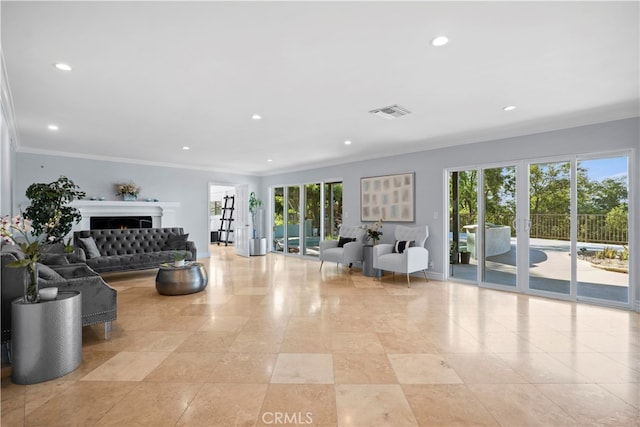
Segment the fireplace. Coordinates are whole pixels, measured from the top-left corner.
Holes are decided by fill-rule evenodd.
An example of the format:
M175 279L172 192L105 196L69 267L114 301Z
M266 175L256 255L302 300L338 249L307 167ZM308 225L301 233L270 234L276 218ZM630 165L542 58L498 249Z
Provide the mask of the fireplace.
M72 231L88 230L96 228L147 227L155 228L164 227L178 227L180 226L177 220L177 211L180 206L179 202L150 202L112 201L80 200L71 202L71 206L80 210L82 217L79 223L73 225ZM121 224L102 224L98 225L92 223L94 218L97 218L99 222L106 218L134 218L134 221ZM142 218L142 226L140 223Z
M152 228L153 223L151 216L92 216L90 219L90 230L99 229L119 229L142 228Z

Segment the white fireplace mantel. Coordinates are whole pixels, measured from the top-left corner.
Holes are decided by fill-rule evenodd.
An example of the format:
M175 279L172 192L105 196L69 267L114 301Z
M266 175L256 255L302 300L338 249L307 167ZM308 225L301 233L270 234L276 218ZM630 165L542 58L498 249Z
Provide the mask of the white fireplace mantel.
M152 219L152 225L154 228L165 227L177 227L176 214L177 210L180 206L180 202L155 202L133 201L108 201L86 200L80 200L71 202L70 206L77 208L83 217L78 224L73 224L73 231L86 230L90 230L90 218L96 216L100 217L109 216L150 216Z

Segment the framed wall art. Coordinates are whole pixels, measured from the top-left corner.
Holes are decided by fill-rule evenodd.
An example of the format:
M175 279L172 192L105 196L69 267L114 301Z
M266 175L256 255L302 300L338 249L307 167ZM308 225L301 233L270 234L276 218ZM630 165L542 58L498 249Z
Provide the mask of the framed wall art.
M415 222L415 172L400 174L361 178L361 221L376 221L382 218L386 221L395 222Z

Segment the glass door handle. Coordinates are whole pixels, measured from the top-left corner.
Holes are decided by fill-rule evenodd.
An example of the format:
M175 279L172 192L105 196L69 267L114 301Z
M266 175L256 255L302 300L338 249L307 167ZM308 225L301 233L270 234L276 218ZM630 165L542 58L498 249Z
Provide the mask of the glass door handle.
M524 223L524 231L530 231L531 227L531 223L532 224L530 219L524 219L522 220ZM515 231L518 231L518 222L521 220L517 218L512 221L512 226Z

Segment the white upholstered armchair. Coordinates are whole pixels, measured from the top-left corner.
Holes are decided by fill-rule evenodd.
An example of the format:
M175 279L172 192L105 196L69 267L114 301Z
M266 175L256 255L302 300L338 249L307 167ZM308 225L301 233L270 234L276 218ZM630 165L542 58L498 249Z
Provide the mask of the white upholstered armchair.
M424 246L429 234L428 226L410 227L398 225L395 230L395 244L379 244L373 247L373 267L376 269L406 274L408 286L410 287L410 281L409 274L421 270L423 271L426 280L428 281L426 273L429 263L429 255L428 251Z
M324 240L320 241L320 247L319 258L321 261L320 271L324 261L335 262L338 264L345 264L351 267L354 262L361 262L363 259L363 242L365 230L358 226L351 226L341 225L339 229L339 240Z

